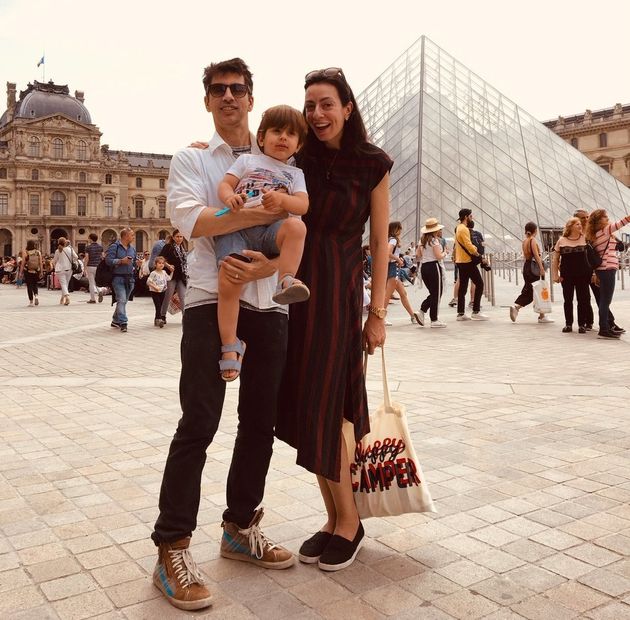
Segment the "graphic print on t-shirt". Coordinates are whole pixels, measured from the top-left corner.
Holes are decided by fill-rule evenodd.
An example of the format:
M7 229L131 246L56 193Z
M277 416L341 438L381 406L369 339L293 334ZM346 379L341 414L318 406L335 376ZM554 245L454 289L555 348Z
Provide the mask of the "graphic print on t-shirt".
M243 193L248 195L244 206L248 208L260 205L262 201L262 190L283 190L290 194L293 182L293 178L288 172L282 171L274 171L260 167L256 167L248 172L247 176L242 179L238 184L235 193L239 194Z

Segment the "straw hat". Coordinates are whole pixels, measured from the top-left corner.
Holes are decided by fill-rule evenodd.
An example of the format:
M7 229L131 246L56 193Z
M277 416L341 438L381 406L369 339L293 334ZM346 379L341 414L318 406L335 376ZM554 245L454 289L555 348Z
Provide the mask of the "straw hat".
M421 233L424 234L435 232L440 230L444 228L444 226L440 224L436 218L430 218L425 221L425 225L421 229Z

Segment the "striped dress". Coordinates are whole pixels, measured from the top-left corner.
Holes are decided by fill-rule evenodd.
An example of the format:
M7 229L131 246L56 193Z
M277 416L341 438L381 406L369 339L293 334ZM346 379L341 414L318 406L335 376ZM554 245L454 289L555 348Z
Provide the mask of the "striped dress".
M276 436L297 449L297 463L312 472L334 481L340 481L341 428L344 417L355 424L355 435L358 440L369 431L367 399L362 368L362 313L363 291L361 238L369 215L371 193L394 163L377 147L370 146L369 152L360 155L331 150L319 145L312 155L304 156L301 163L305 175L309 197L309 211L303 218L307 228L305 247L298 277L310 287L311 295L309 301L291 305L289 317L289 341L285 374L280 392Z

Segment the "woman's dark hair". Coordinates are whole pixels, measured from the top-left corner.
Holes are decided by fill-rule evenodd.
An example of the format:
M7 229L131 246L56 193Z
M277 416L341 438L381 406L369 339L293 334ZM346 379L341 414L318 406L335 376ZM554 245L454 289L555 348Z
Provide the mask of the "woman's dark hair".
M330 77L319 75L306 81L304 86L305 90L310 86L317 83L325 83L330 84L335 87L342 105L346 106L349 102L352 103L352 109L349 117L344 127L341 144L341 150L347 150L362 151L368 143L367 132L354 95L342 72L339 72L336 76ZM316 145L320 142L309 126L305 143L304 150L308 152ZM304 108L304 116L306 116L306 111Z
M221 74L232 73L240 75L244 78L245 85L248 87L250 96L253 95L253 85L252 74L245 62L239 57L216 63L212 63L204 69L203 82L205 94L208 95L210 86L214 77Z
M536 232L538 228L536 224L536 223L530 221L530 222L526 223L524 229L526 234L528 234L532 235Z
M388 238L395 238L397 241L397 248L400 244L399 235L402 230L402 226L400 221L390 221L388 228Z
M36 244L34 240L28 240L26 246L26 250L29 251L36 249Z

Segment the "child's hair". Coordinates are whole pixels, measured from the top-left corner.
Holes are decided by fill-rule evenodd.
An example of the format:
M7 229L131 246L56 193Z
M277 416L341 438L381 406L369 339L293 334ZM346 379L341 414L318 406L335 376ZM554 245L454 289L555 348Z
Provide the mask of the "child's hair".
M261 145L267 130L272 128L285 129L295 132L298 137L298 149L303 145L307 132L307 127L306 122L301 112L287 105L279 105L268 109L263 114L257 133L257 139Z
M167 263L166 262L166 259L162 256L157 256L155 259L154 263L154 267L158 265L156 264L159 262L163 264Z

